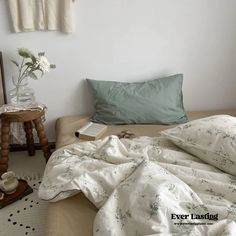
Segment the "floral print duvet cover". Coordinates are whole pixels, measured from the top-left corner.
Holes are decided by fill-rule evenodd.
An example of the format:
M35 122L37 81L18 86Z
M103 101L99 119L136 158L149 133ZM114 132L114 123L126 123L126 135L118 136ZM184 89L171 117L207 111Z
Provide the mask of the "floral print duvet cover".
M115 136L110 136L101 140L74 144L62 148L53 153L47 164L42 182L39 189L39 195L42 199L50 201L57 201L68 197L82 191L89 200L99 209L94 222L94 236L122 236L171 235L236 235L236 177L225 173L217 168L205 163L198 158L185 152L173 144L164 137L140 137L132 140L124 139L119 139Z

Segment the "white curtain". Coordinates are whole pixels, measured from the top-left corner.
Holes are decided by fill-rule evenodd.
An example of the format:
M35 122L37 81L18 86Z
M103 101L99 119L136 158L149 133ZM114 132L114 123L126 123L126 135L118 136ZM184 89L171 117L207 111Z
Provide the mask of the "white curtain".
M73 6L74 8L73 0L8 0L11 18L12 18L13 28L14 32L20 32L40 30L58 30L64 32L70 33L74 31L73 16Z

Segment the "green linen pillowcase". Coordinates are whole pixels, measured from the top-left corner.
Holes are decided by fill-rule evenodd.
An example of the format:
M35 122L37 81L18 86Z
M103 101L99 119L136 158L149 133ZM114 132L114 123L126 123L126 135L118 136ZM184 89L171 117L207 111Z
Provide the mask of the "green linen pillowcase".
M183 77L182 73L171 76L144 82L138 82L132 83L109 81L102 81L87 79L88 83L92 90L94 99L94 105L95 111L91 121L103 123L110 125L129 124L137 123L136 124L170 124L183 123L188 121L184 108L183 103L182 87Z

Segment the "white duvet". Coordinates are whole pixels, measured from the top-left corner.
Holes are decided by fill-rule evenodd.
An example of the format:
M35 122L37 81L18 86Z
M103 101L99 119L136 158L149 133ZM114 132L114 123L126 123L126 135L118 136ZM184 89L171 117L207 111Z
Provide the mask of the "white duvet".
M179 235L236 235L236 177L224 173L216 168L204 163L199 159L183 151L175 146L166 139L161 137L152 138L142 137L132 140L120 140L115 136L110 136L102 140L73 144L65 147L54 152L47 164L42 182L39 189L39 195L43 200L58 201L82 191L85 195L99 210L94 223L94 236L110 236Z

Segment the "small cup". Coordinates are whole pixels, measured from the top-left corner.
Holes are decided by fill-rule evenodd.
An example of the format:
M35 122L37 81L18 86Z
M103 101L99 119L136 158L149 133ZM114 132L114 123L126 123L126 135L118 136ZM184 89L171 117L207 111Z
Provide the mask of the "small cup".
M1 189L4 193L8 194L11 194L15 192L17 188L19 183L16 177L14 172L10 171L7 172L3 174L2 174L0 182L0 191Z

